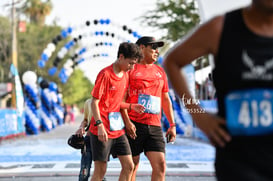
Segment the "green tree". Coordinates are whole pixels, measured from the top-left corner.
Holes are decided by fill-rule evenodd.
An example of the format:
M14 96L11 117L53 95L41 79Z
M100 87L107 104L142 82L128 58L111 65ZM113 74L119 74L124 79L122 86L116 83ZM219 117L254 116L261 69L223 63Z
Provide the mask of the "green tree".
M24 14L28 17L29 17L30 22L33 23L44 26L46 16L47 16L50 14L53 7L51 2L52 1L48 0L44 2L43 2L40 0L26 0L22 8Z
M53 60L52 60L56 55L56 50L54 53L46 64L46 68L39 68L37 64L38 60L42 59L41 58L41 55L43 51L50 42L52 42L52 39L57 36L61 32L61 28L57 26L47 26L41 27L34 24L27 24L27 28L26 32L22 33L18 33L18 68L20 73L24 73L25 71L30 70L34 71L41 76L45 77L46 79L50 78L48 76L47 70L51 67L53 66ZM62 41L60 42L59 42L56 49L59 49L65 43Z
M141 18L142 22L147 25L165 31L163 38L172 42L173 42L181 38L200 22L200 19L198 13L197 4L195 0L158 0L156 4L156 9L146 12Z
M155 28L160 30L163 34L162 39L166 40L168 43L175 42L180 39L184 37L187 33L200 23L200 18L198 12L198 6L196 0L158 0L156 5L156 9L146 12L141 18L142 22L147 25ZM203 57L195 61L195 71L209 65L208 57ZM161 51L163 53L169 49L169 46L165 46Z
M9 80L9 68L11 61L11 25L9 19L4 17L0 17L0 40L1 38L0 45L0 82L8 82Z

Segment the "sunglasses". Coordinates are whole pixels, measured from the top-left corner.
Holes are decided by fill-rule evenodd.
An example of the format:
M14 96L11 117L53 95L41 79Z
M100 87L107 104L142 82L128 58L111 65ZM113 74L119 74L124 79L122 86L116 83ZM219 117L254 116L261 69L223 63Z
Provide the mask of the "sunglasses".
M159 47L158 44L147 44L150 45L153 50L159 49L157 48Z

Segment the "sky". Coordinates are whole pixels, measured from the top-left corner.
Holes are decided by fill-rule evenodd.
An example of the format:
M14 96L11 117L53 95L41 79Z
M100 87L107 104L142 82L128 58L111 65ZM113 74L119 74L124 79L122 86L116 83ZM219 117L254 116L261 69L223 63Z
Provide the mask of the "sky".
M101 69L115 61L116 57L117 48L120 42L124 40L128 40L134 42L137 38L130 35L126 32L121 31L122 26L125 25L129 28L135 31L140 35L150 35L159 38L163 35L161 30L156 30L143 25L140 20L139 17L143 16L147 11L155 9L157 0L50 0L53 4L53 9L50 15L46 20L46 24L51 24L54 20L59 25L65 28L72 27L74 31L70 36L75 37L80 34L85 36L82 41L82 46L86 46L88 50L88 54L84 55L85 61L81 63L78 67L83 70L86 76L94 83L97 74ZM217 14L223 13L228 10L248 4L251 0L198 0L200 8L201 19L205 21ZM109 32L113 31L115 34L121 36L111 40L101 37L94 37L91 32L98 31L103 31L109 30ZM96 19L98 20L103 19L110 19L111 22L109 26L98 26L88 29L85 23L88 20L92 22ZM111 41L114 45L111 47L93 48L92 43L99 41ZM11 0L0 0L0 15L7 14L7 8L2 6L13 1ZM107 53L109 57L92 58L92 56L98 52Z

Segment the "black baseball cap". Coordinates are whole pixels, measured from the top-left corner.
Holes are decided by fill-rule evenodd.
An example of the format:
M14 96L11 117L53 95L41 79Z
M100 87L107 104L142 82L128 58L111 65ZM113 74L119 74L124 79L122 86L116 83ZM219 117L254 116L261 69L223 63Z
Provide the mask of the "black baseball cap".
M159 45L157 46L160 47L164 46L164 42L162 41L157 41L154 37L144 36L140 38L136 41L137 46L138 45L144 44L143 45L155 44Z

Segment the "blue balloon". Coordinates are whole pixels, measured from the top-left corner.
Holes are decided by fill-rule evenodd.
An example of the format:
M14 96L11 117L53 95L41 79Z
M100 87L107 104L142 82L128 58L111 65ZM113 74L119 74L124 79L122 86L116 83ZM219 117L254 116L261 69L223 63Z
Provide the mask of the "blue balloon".
M41 56L41 59L45 61L49 60L48 59L48 54L47 56L44 52Z
M50 82L49 85L49 89L53 91L57 91L57 84L54 82Z
M137 37L138 36L137 32L134 31L133 34L134 37Z
M69 48L75 45L75 43L72 39L69 43L70 47Z
M76 62L79 64L81 63L86 59L82 58L78 61Z
M69 34L72 33L73 29L70 27L68 27L67 31Z
M79 55L80 55L85 52L86 52L86 48L82 48L79 53Z
M58 76L61 80L62 74L62 72L60 71L58 75Z
M161 56L157 58L159 59L157 61L161 66L163 62L163 57Z
M35 96L35 92L31 89L29 92L31 97L34 97Z
M57 67L53 67L49 69L48 72L49 75L52 76L56 73L57 69Z
M61 83L66 83L68 78L64 77L61 79Z
M61 32L61 36L64 38L68 37L67 36L67 34L66 30L62 30Z
M70 42L66 43L64 47L67 49L71 48L70 47L70 43L68 43Z
M33 104L30 103L30 110L34 113L35 112L36 108Z
M27 84L25 84L24 88L27 92L29 88L29 85Z
M104 24L106 22L102 19L98 22L100 22L100 24Z
M110 24L110 19L106 19L105 22L106 24Z
M108 54L106 53L102 53L101 56L104 57L108 57Z
M35 102L38 102L38 98L36 94L35 95L33 98Z
M63 75L64 77L68 77L66 70L65 72L64 70Z
M98 36L99 34L98 30L97 32L96 30L95 35Z
M67 69L63 68L61 70L62 73L65 73L65 70Z
M60 71L59 76L59 77L61 80L66 78L67 76L65 73L65 69L64 68Z
M66 69L62 68L59 73L58 78L59 76L60 80L63 75L65 70Z
M37 63L40 68L44 68L45 66L45 61L43 60L39 60Z

